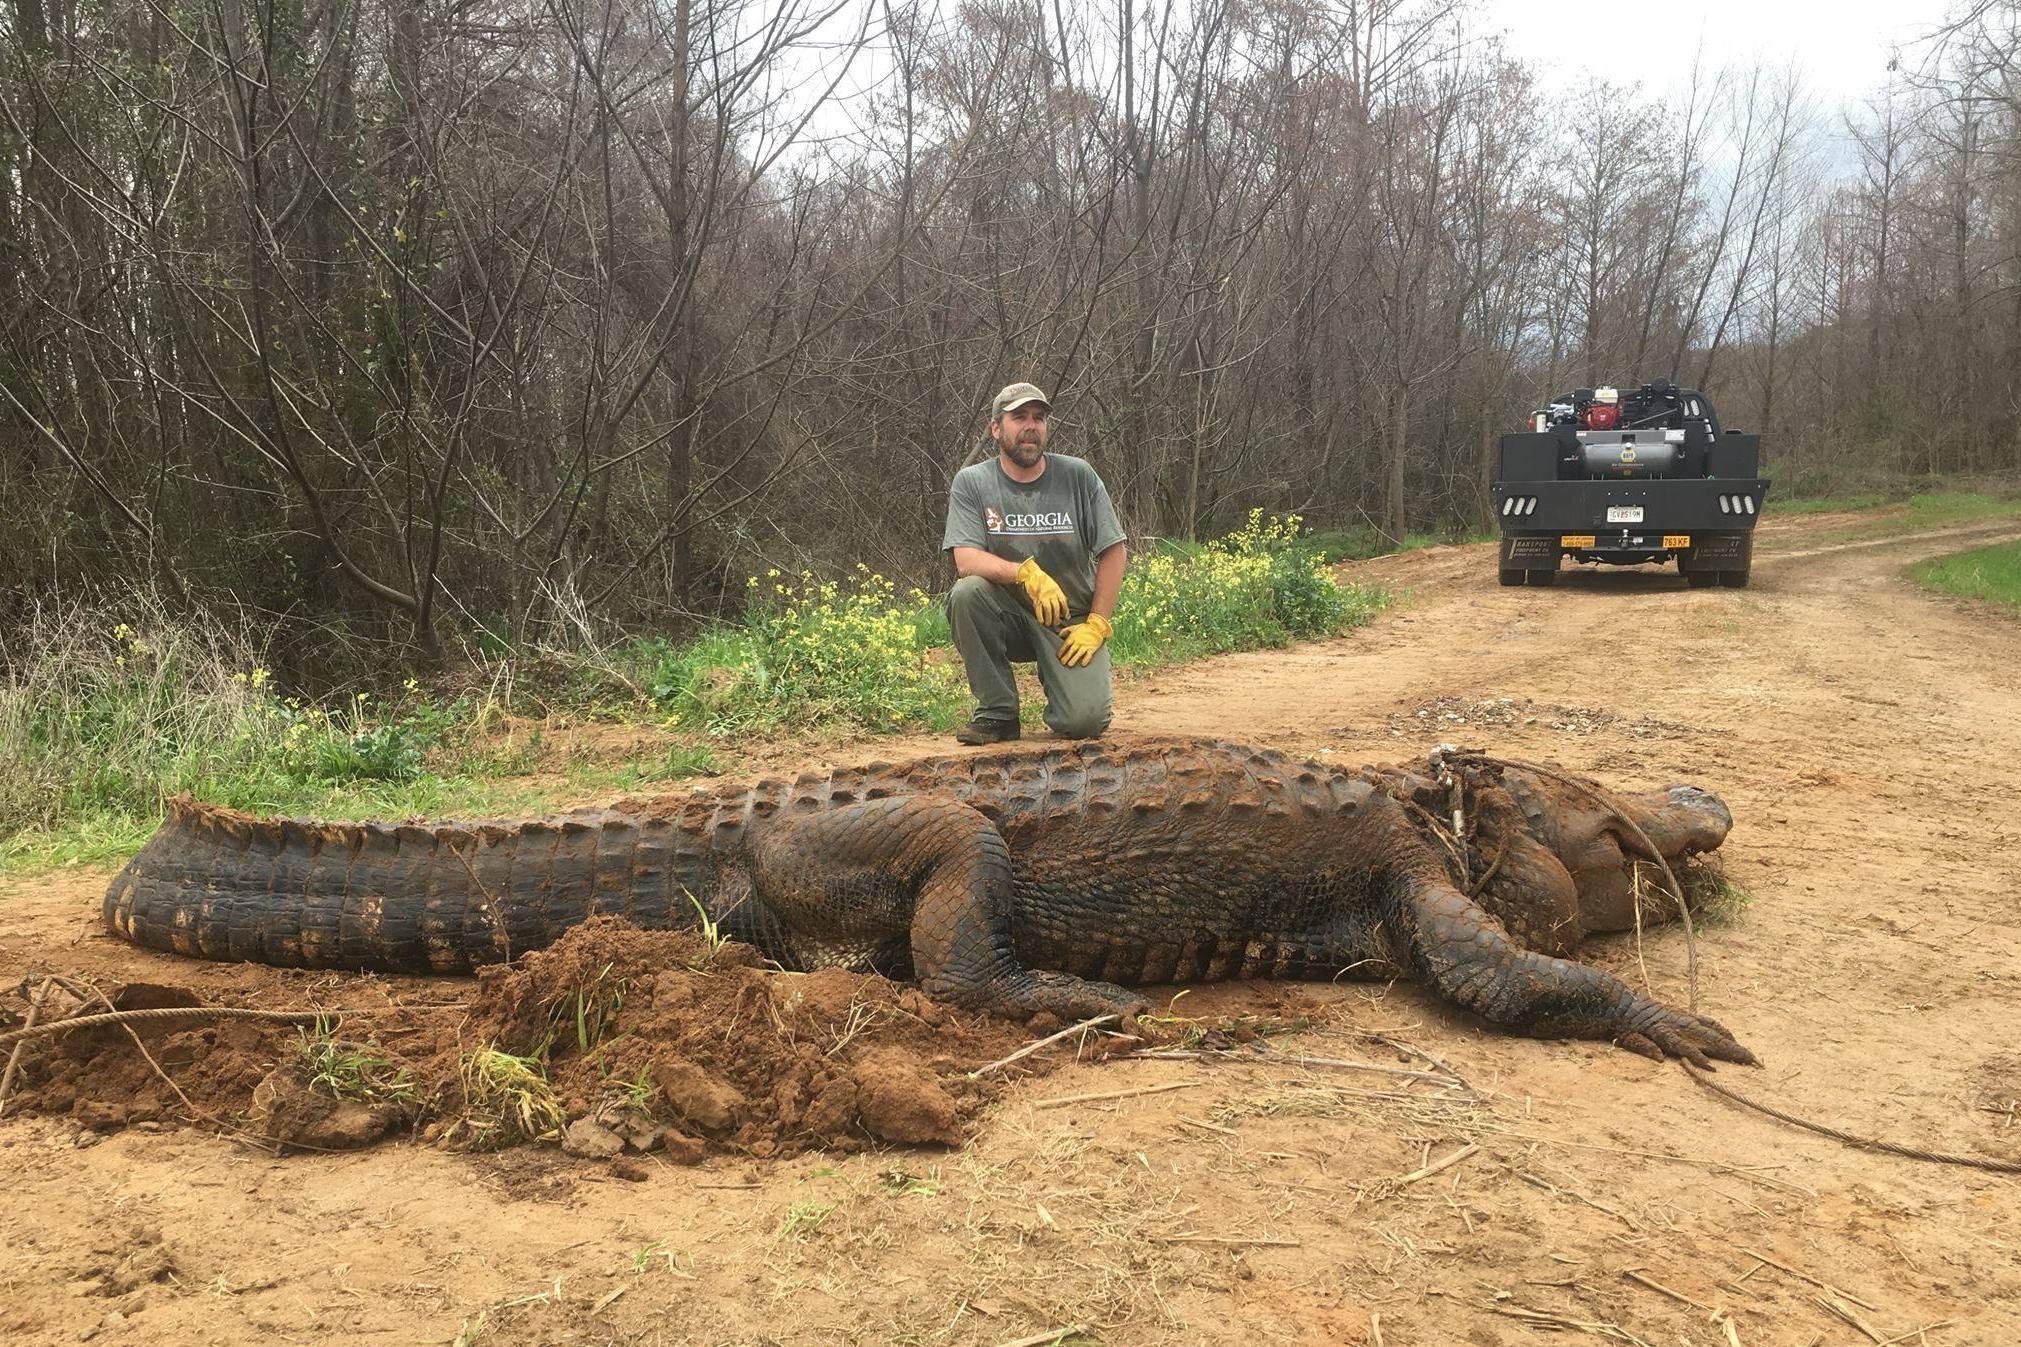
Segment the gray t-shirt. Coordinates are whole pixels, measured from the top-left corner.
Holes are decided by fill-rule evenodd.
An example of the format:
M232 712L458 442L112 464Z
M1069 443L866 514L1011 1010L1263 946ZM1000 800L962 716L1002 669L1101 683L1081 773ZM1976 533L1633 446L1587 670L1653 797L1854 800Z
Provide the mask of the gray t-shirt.
M1016 563L1035 556L1040 567L1059 584L1067 597L1072 621L1082 620L1091 610L1096 556L1127 539L1107 492L1095 470L1082 459L1048 452L1044 458L1045 469L1033 483L1019 483L1005 474L996 456L958 471L951 486L943 549L975 547Z

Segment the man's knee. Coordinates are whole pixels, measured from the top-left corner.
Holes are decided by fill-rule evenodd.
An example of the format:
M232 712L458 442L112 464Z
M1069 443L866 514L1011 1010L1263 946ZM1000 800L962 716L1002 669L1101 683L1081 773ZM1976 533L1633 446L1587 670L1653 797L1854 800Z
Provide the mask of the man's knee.
M1056 734L1063 738L1082 739L1098 738L1109 728L1112 718L1111 707L1101 706L1077 710L1049 719L1050 726Z
M948 603L950 610L974 610L983 605L994 604L993 584L980 576L967 576L957 580L949 592Z

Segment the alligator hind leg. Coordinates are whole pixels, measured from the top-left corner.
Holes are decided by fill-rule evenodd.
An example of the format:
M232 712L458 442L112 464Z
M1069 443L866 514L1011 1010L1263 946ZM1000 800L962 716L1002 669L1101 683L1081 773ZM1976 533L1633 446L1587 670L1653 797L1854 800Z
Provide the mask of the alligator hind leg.
M1011 865L1005 840L986 816L953 798L927 795L877 799L800 814L783 811L765 821L750 847L753 889L793 933L795 945L871 951L908 936L915 978L926 993L956 1005L1014 1016L1046 1012L1065 1018L1134 1013L1146 1004L1139 995L1113 984L1023 968L1014 956L1011 921Z
M1645 998L1603 970L1527 950L1512 942L1495 920L1438 875L1419 871L1399 873L1393 880L1393 910L1407 962L1419 979L1448 999L1494 1023L1534 1036L1607 1039L1648 1056L1676 1055L1706 1066L1709 1058L1754 1065L1755 1057L1716 1021Z

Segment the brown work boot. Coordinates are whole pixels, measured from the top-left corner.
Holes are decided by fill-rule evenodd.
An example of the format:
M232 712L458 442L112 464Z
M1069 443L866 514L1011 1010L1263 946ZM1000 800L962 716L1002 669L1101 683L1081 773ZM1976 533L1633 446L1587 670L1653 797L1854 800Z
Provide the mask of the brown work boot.
M955 737L960 744L974 746L1019 740L1021 731L1017 721L1003 721L978 717L956 731Z

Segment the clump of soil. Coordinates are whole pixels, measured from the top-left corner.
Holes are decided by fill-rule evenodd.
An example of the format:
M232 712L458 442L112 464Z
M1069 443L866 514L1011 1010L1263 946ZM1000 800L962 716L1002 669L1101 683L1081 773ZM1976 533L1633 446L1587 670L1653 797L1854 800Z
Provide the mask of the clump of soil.
M838 970L789 975L761 969L748 946L711 944L697 932L646 932L613 917L580 925L553 947L482 975L466 1038L485 1039L514 1054L542 1057L569 1119L588 1119L611 1136L575 1126L570 1148L609 1150L612 1137L632 1149L663 1148L671 1158L691 1160L718 1149L764 1158L810 1148L857 1150L874 1142L957 1144L994 1087L965 1079L967 1069L1009 1053L1025 1036L1015 1025L949 1010L909 986Z
M136 1124L163 1124L184 1119L192 1108L215 1123L242 1111L292 1041L294 1029L269 1022L160 1019L94 1027L25 1042L20 1075L7 1102L8 1113L67 1114L89 1134L111 1133ZM137 983L118 988L108 998L116 1011L202 1005L201 998L186 989ZM72 1003L77 1014L102 1013L104 1003ZM161 1069L149 1065L148 1054Z
M644 931L613 917L579 925L553 946L479 975L463 1013L441 1010L446 984L415 979L410 995L418 1003L316 1029L261 1021L145 1021L131 1026L162 1069L150 1065L124 1027L115 1025L30 1040L6 1110L70 1116L87 1133L190 1122L259 1138L283 1149L345 1150L413 1129L442 1144L489 1148L533 1139L624 1165L626 1153L648 1152L689 1164L716 1152L775 1158L814 1148L852 1151L880 1143L957 1145L998 1086L998 1075L969 1082L966 1072L1010 1053L1030 1036L1023 1026L950 1009L906 985L835 969L795 975L764 968L746 945L711 943L698 932ZM334 1035L399 1089L346 1093L311 1066L310 1047ZM515 1065L521 1085L542 1093L519 1108L476 1100L470 1065L479 1049ZM119 1008L199 1003L187 989L133 985L112 997ZM285 983L241 1000L297 1008L305 1004L302 987ZM71 1001L44 1014L102 1011L102 1005ZM1037 1071L1070 1053L1038 1055L1018 1067Z

